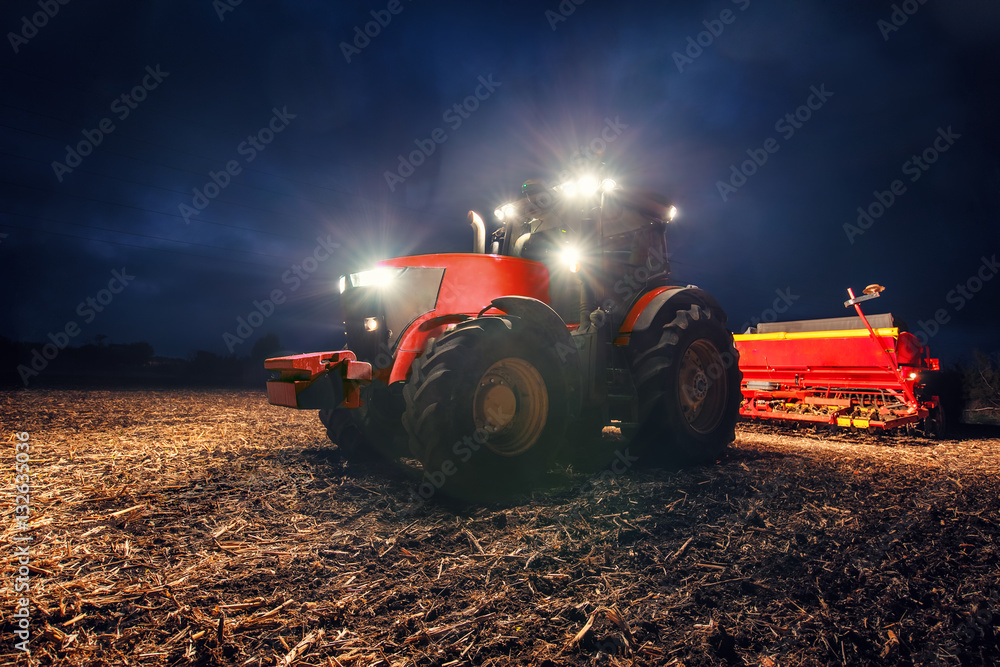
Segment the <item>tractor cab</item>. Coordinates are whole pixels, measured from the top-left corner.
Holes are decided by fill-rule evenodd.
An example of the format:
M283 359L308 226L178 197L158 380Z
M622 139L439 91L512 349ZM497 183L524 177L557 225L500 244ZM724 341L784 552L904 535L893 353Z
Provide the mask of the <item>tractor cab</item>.
M550 305L570 325L586 322L592 312L601 307L607 315L621 315L642 287L666 285L670 274L666 236L666 225L676 217L677 209L662 196L640 189L624 188L611 178L598 180L587 176L550 188L536 179L527 181L521 186L522 198L495 208L494 215L500 224L485 243L486 233L482 218L472 211L469 215L470 223L477 230L474 251L529 259L544 264L548 271ZM622 280L627 280L628 290L622 288Z

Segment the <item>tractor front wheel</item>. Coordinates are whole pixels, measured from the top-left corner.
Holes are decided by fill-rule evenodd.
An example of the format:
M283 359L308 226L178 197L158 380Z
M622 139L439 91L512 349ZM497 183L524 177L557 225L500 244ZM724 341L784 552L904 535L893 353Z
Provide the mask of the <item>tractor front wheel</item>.
M380 381L375 381L361 388L362 406L351 409L342 407L319 410L319 417L327 432L328 437L337 447L342 456L349 460L359 461L380 458L390 462L402 454L400 443L405 449L405 439L399 424L401 409L397 405L397 393Z
M348 459L356 458L365 448L365 439L354 417L352 410L345 408L319 410L319 417L321 422L326 429L327 435L331 442L336 444L341 456Z
M529 484L545 473L565 431L568 411L568 390L563 368L554 347L538 344L546 338L515 316L477 318L464 322L428 345L426 352L413 363L411 377L403 392L405 403L403 424L410 437L411 452L423 463L424 473L419 491L422 497L438 492L459 500L497 500Z

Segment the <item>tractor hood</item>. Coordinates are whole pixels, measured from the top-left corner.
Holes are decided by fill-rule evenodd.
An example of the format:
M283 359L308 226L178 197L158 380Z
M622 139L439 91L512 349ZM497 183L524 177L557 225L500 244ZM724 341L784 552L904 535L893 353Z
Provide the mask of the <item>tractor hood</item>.
M529 296L549 303L549 274L544 264L520 258L467 253L446 253L393 258L381 261L375 269L348 275L342 285L341 304L349 347L357 353L359 359L374 359L381 353L392 354L403 333L417 321L430 319L439 314L475 316L487 307L494 298L510 295Z

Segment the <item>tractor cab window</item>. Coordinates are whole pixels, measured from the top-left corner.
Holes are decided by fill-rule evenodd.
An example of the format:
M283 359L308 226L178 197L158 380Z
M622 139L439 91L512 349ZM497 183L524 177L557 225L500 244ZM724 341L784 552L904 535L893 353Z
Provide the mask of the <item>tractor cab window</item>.
M665 252L664 228L662 224L648 223L644 227L626 233L613 236L606 236L604 240L604 248L606 257L635 266L643 265L650 261L651 255L658 256L654 258L663 261Z
M634 272L640 267L645 267L645 273L651 276L669 272L663 223L647 223L644 227L626 233L604 238L604 270L608 277L628 275Z
M521 244L514 244L520 251L518 256L544 264L549 272L549 304L569 325L579 322L580 298L580 282L578 274L572 271L566 260L566 249L572 246L567 230L555 229L531 233Z
M566 244L565 238L566 234L563 230L549 230L545 231L528 232L526 237L522 237L521 242L513 245L520 251L514 255L548 264L558 260L562 249Z

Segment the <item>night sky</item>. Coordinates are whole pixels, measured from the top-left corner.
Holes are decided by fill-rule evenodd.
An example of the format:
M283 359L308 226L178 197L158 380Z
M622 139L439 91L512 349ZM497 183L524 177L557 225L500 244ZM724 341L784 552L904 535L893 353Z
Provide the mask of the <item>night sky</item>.
M475 208L487 217L529 178L554 179L576 153L600 148L619 181L671 195L681 212L672 229L674 277L710 290L729 313L733 330L756 320L843 316L847 289L880 282L888 290L867 312L892 312L929 336L931 351L948 363L968 358L973 347L996 352L1000 322L1000 112L1000 3L986 0L823 2L812 0L718 0L710 2L448 2L414 1L330 2L5 0L2 12L0 131L0 263L4 275L0 336L33 342L70 329L74 346L105 336L112 343L150 342L160 356L189 357L197 350L244 356L263 333L276 333L288 353L340 347L337 276L392 256L472 248L466 212ZM223 342L258 305L269 315L244 343ZM282 303L264 304L279 289Z

